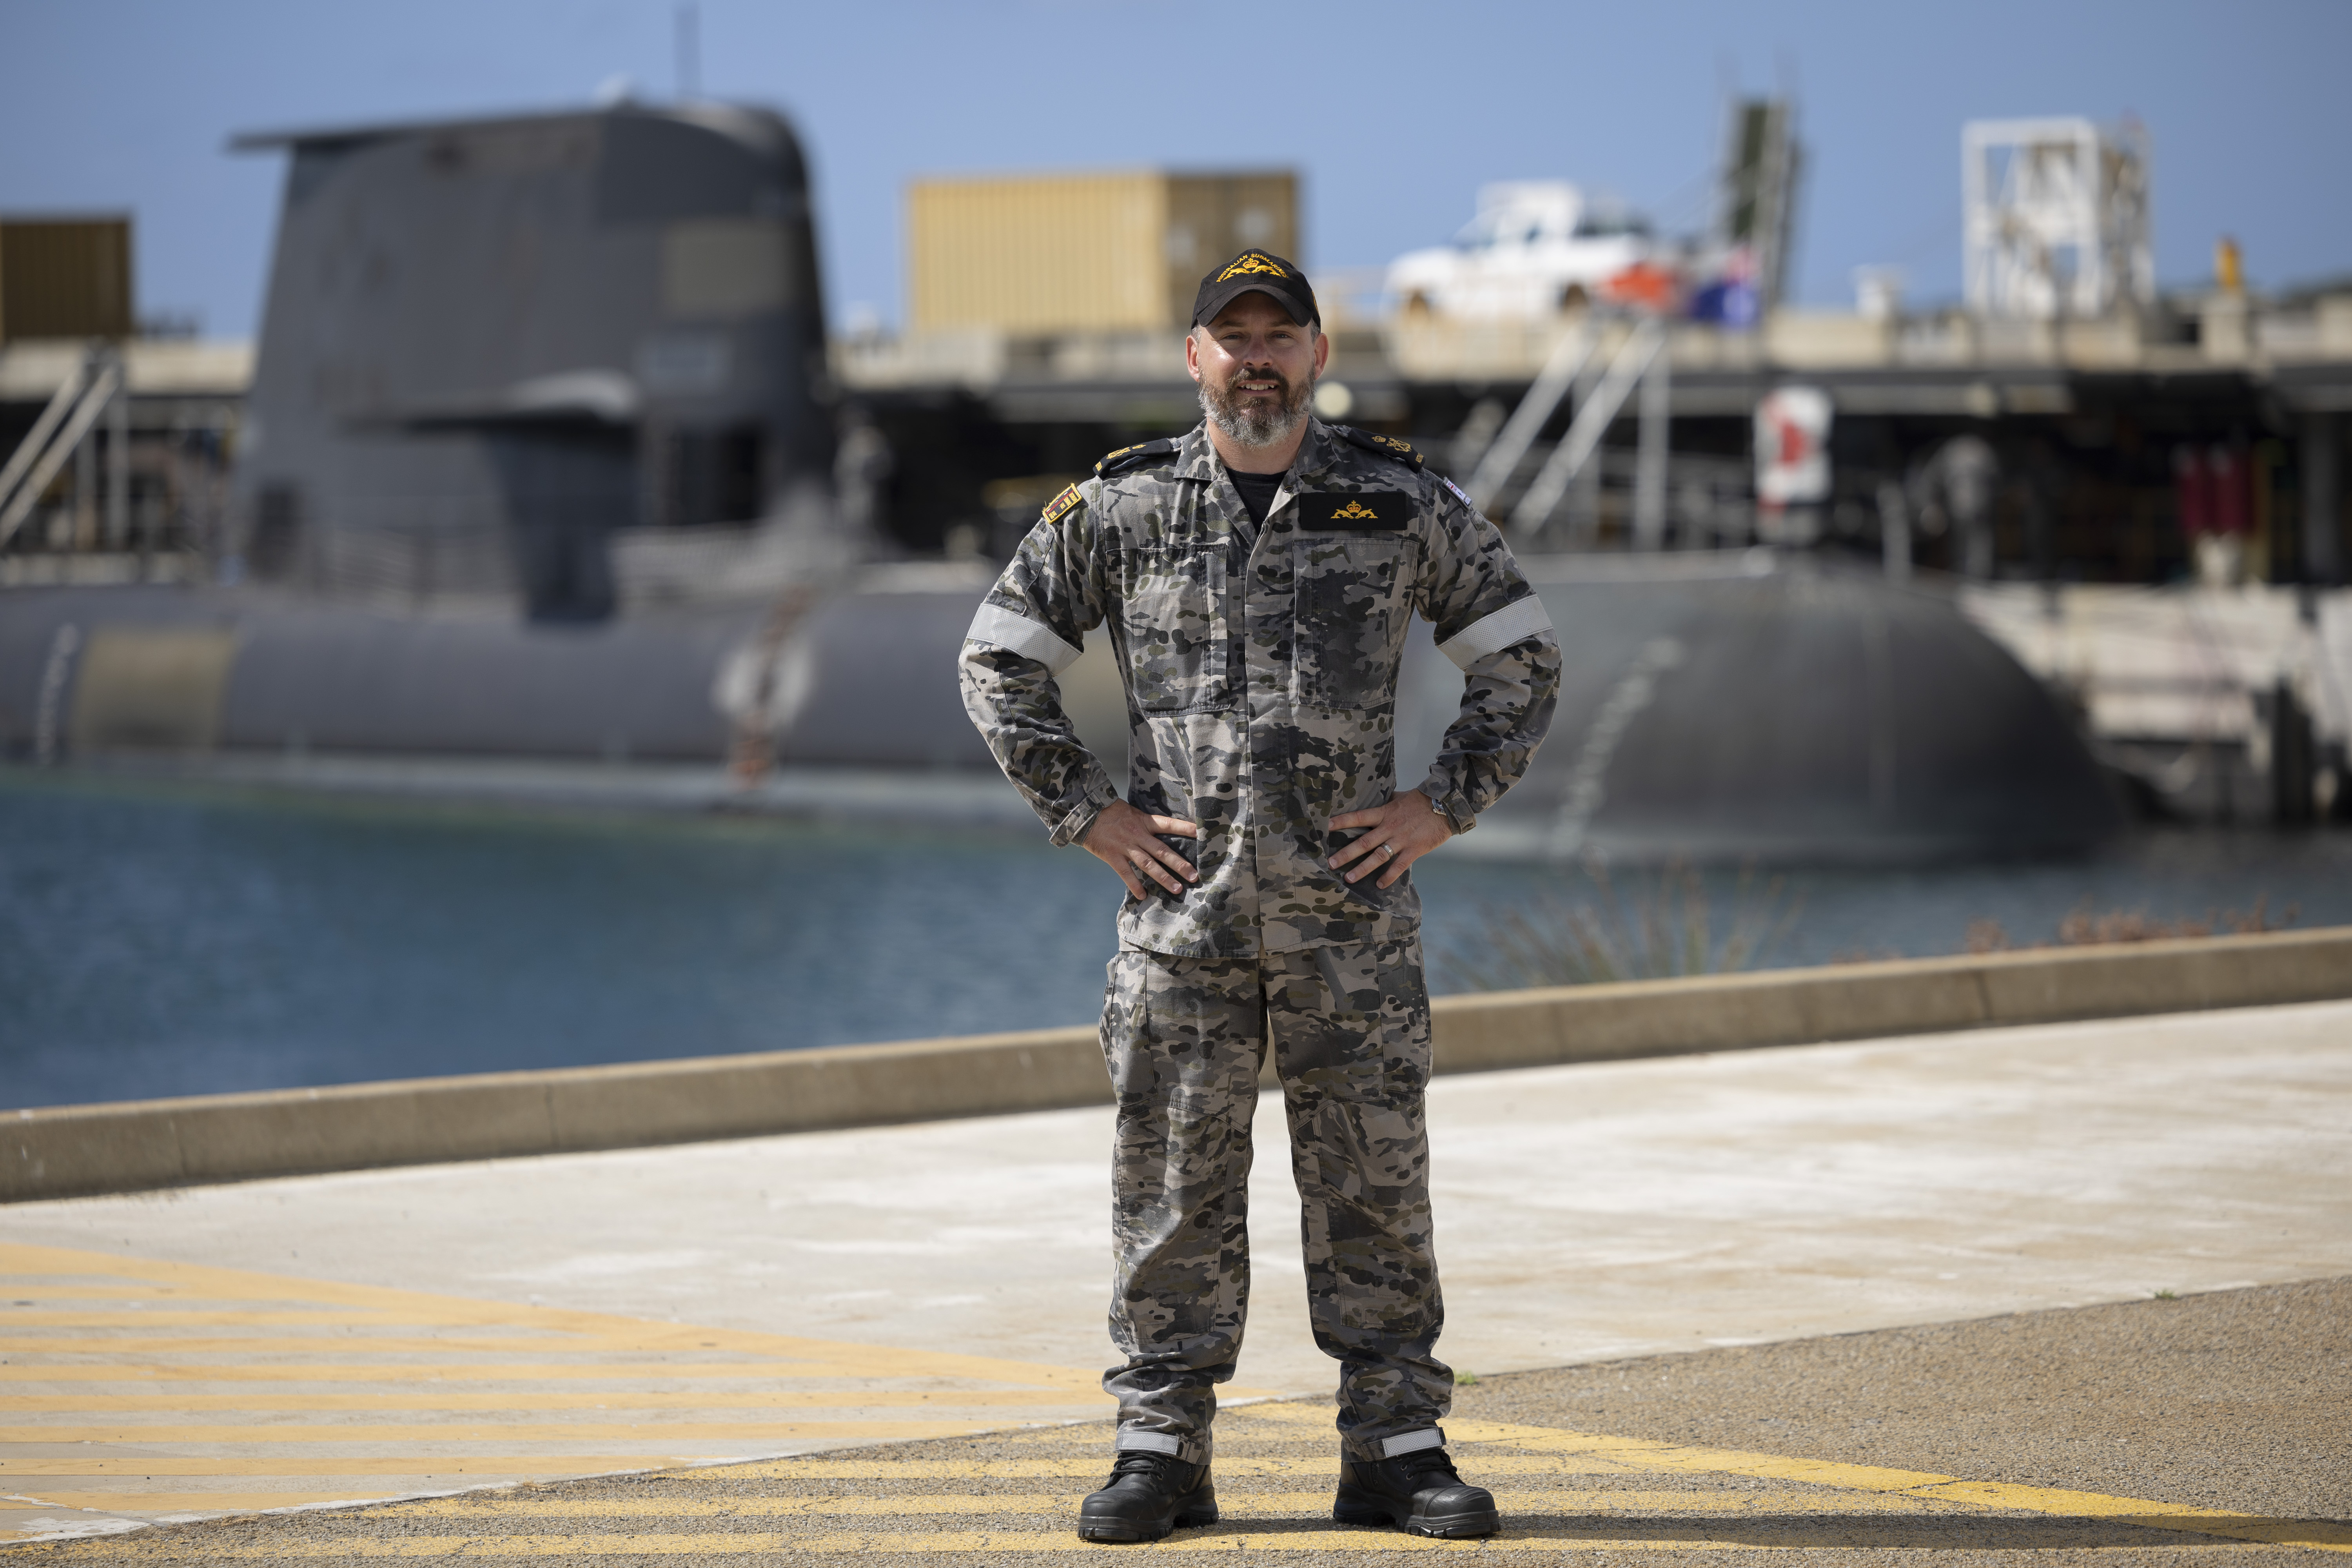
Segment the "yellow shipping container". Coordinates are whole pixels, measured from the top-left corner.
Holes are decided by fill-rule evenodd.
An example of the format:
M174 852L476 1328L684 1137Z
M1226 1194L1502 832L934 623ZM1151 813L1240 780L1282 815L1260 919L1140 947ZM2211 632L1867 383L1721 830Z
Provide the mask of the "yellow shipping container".
M1297 175L1287 171L1186 174L1143 171L917 181L908 194L908 325L916 333L981 327L1016 334L1178 330L1187 321L1200 278L1209 267L1244 248L1256 246L1293 258L1297 255Z
M129 217L0 219L0 342L34 338L126 338L132 331L131 252Z

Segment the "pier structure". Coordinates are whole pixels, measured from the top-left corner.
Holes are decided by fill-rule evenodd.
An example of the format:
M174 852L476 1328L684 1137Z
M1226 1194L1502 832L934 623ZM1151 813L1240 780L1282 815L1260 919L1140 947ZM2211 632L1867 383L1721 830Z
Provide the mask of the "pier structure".
M1910 560L1960 570L1968 564L1926 467L1946 442L1972 434L1995 456L1990 575L2158 583L2195 568L2195 552L2175 521L2175 450L2189 447L2242 449L2254 474L2242 574L2254 580L2333 584L2346 565L2342 448L2352 402L2352 285L2340 291L2261 301L2230 291L2124 308L2093 318L1778 310L1751 331L1588 310L1527 321L1330 314L1333 358L1318 395L1326 416L1406 437L1459 483L1485 477L1483 500L1539 548L1702 547L1754 542L1830 542L1877 556L1894 525L1909 536ZM997 537L1047 477L1077 472L1111 444L1186 426L1199 416L1177 332L1019 333L969 327L952 331L837 338L832 358L843 392L950 470L929 479L926 505L896 520L911 548ZM1773 521L1755 512L1750 420L1767 393L1797 383L1823 390L1834 409L1833 493L1815 515ZM1480 469L1531 393L1549 405L1499 474ZM1591 448L1567 468L1554 461L1582 412L1598 405L1605 418L1586 421ZM1549 467L1561 495L1539 518L1518 508ZM1642 502L1643 426L1664 467ZM1918 498L1900 523L1888 482Z

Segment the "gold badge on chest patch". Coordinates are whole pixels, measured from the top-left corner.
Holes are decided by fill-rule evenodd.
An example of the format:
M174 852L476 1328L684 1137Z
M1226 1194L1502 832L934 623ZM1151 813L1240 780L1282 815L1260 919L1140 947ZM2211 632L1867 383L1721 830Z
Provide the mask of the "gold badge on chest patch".
M1404 531L1409 523L1411 512L1408 497L1402 492L1381 491L1340 494L1307 494L1299 497L1300 527L1308 531L1370 532Z

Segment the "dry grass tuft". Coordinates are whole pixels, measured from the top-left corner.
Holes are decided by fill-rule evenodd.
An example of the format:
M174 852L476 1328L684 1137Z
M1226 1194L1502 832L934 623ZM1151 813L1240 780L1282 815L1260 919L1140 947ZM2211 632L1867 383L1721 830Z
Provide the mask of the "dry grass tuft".
M1450 989L1487 991L1591 984L1739 971L1757 962L1793 924L1802 902L1786 899L1785 879L1776 877L1759 888L1750 867L1740 873L1728 927L1717 941L1703 879L1696 870L1679 860L1637 879L1630 891L1621 892L1603 864L1589 860L1583 869L1595 895L1576 902L1546 893L1530 907L1489 908L1475 937L1440 954L1436 966L1440 981Z
M2098 945L2229 934L2257 934L2284 929L2298 919L2299 910L2292 905L2274 920L2267 911L2267 896L2257 897L2252 910L2209 911L2202 921L2189 917L2168 921L2151 917L2146 910L2094 911L2086 901L2060 921L2056 942L2020 942L2011 939L1999 921L1984 919L1970 921L1966 934L1966 951L1971 954L2063 946Z

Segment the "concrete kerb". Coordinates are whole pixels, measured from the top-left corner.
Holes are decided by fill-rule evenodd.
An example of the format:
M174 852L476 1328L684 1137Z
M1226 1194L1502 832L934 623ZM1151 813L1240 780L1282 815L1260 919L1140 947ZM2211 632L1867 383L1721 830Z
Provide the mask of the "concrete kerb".
M945 1039L0 1112L0 1202L17 1202L341 1170L648 1145L1101 1104L1112 1099L1093 1026ZM2309 931L1908 961L1444 997L1433 1002L1435 1070L1461 1072L2352 997L2352 926Z

